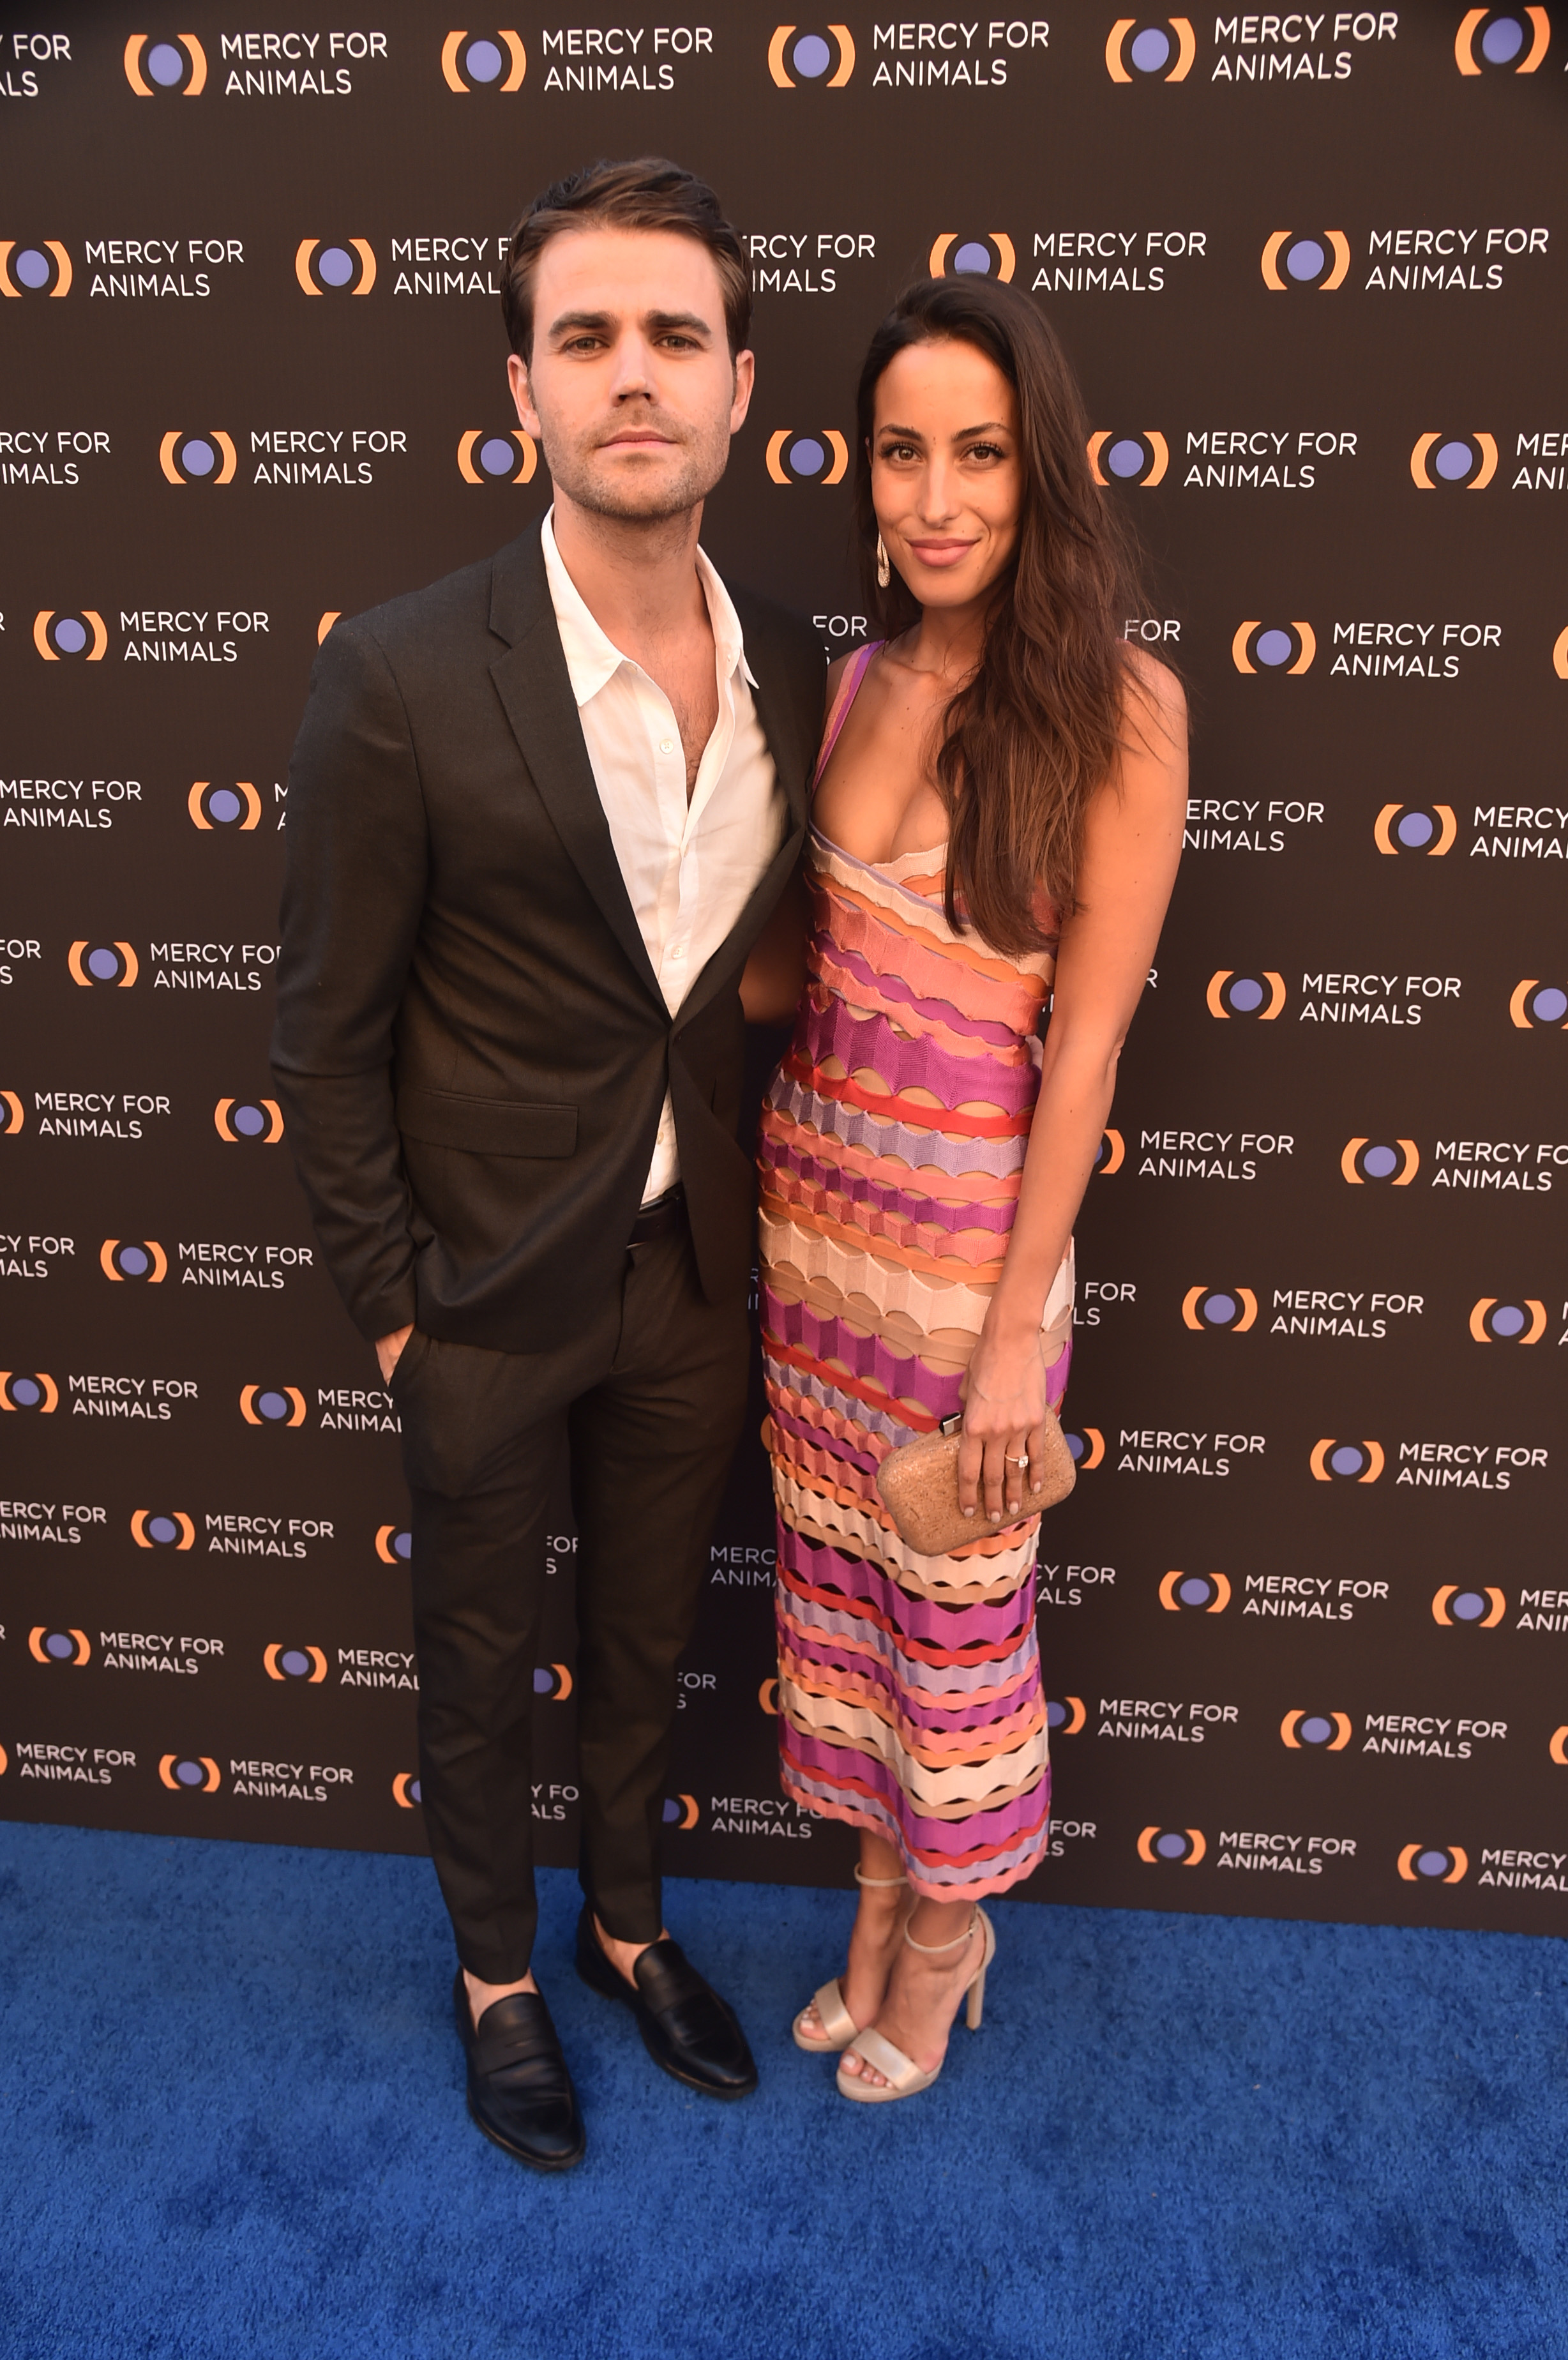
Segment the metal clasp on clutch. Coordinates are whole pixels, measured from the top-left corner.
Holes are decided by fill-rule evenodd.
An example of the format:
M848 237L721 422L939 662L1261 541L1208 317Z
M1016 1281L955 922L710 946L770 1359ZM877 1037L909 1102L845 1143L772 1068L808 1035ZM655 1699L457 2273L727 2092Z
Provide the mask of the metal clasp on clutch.
M939 1430L945 1437L960 1432L962 1428L964 1413L960 1412L942 1421Z

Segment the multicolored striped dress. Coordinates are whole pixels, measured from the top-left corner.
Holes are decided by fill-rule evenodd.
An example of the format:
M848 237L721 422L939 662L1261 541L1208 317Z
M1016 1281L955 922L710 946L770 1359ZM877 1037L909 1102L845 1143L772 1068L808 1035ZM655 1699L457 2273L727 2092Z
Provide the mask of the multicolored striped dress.
M778 1516L779 1724L785 1790L805 1808L869 1830L898 1848L917 1890L944 1901L998 1893L1030 1874L1046 1851L1050 1799L1048 1732L1035 1624L1036 1520L942 1557L919 1556L899 1540L875 1489L875 1470L889 1450L953 1415L1010 1233L1040 1077L1039 1018L1051 985L1052 954L1003 958L943 916L944 846L877 865L855 860L813 829L809 857L815 910L807 988L791 1044L765 1103L761 1136L761 1261L767 1423ZM1042 1337L1053 1404L1066 1387L1073 1314L1072 1248L1051 1289ZM824 736L821 772L875 649L848 667Z

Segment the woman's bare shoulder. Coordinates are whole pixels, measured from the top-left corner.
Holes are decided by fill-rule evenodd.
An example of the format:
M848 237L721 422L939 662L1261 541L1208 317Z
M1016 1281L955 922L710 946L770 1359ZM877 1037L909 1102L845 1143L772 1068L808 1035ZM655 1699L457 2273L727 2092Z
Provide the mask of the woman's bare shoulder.
M1150 712L1169 735L1185 734L1187 709L1184 689L1174 672L1142 647L1127 642L1124 648L1124 659L1129 677L1130 703Z

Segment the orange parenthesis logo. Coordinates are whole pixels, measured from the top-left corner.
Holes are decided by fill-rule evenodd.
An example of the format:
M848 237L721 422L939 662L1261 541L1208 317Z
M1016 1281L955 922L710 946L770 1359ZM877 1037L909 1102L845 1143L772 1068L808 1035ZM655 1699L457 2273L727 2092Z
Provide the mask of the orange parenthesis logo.
M1336 1733L1323 1749L1327 1752L1342 1751L1348 1745L1352 1733L1352 1724L1349 1716L1336 1710L1324 1717L1333 1721ZM1306 1709L1297 1709L1287 1712L1280 1724L1280 1737L1286 1747L1301 1751L1301 1742L1298 1733L1299 1724L1306 1715Z
M1531 1312L1530 1327L1512 1340L1523 1345L1532 1345L1540 1341L1545 1330L1546 1314L1544 1303L1539 1299L1521 1298L1519 1306ZM1490 1343L1498 1340L1487 1331L1485 1323L1486 1316L1501 1298L1481 1298L1475 1304L1469 1317L1469 1332L1476 1342Z
M848 449L846 439L840 431L824 428L818 431L833 454L833 466L815 480L824 487L840 484L847 471ZM799 480L788 474L781 464L780 454L796 432L792 428L774 431L768 442L765 456L768 472L776 483L788 487Z
M682 1806L682 1814L677 1824L681 1830L690 1830L698 1824L700 1817L700 1808L694 1796L682 1792L674 1798Z
M143 1246L152 1258L152 1267L144 1283L161 1284L167 1275L167 1255L160 1244L153 1240L135 1240ZM125 1283L124 1273L114 1265L114 1253L123 1241L116 1238L103 1240L100 1254L100 1262L105 1276L114 1283Z
M1247 618L1238 626L1232 641L1232 657L1236 669L1244 674L1256 676L1258 668L1247 656L1247 650L1251 635L1260 628L1262 618ZM1292 617L1290 625L1301 641L1301 651L1296 661L1286 668L1286 676L1301 676L1310 669L1316 654L1315 633L1309 622Z
M1456 32L1454 47L1455 61L1462 76L1479 76L1484 70L1474 54L1475 34L1492 12L1490 6L1467 9ZM1537 70L1546 52L1550 38L1550 20L1547 10L1541 5L1527 5L1521 12L1530 23L1533 38L1530 49L1512 71L1520 73L1532 73Z
M1068 1709L1067 1715L1051 1734L1060 1737L1069 1737L1079 1733L1085 1725L1086 1710L1083 1699L1069 1695L1059 1700L1062 1706Z
M350 237L343 242L358 255L361 264L360 283L350 291L354 297L369 295L376 284L377 267L376 256L368 241L361 237ZM307 237L298 243L295 258L295 275L302 291L310 296L321 296L325 290L315 283L310 271L310 261L321 241L320 237Z
M1165 20L1178 37L1177 64L1158 78L1170 83L1185 80L1195 59L1196 44L1192 25L1184 17L1172 17ZM1105 54L1107 71L1114 82L1128 85L1134 79L1123 61L1122 49L1127 36L1139 20L1136 18L1122 18L1116 21L1107 38Z
M143 33L133 33L126 41L123 56L124 69L128 82L136 95L152 97L158 94L146 79L143 70L144 52L152 36ZM206 84L208 68L205 51L200 39L192 33L181 33L175 37L186 54L191 70L190 80L181 94L193 97L201 95Z
M315 1685L325 1681L328 1668L327 1659L322 1650L314 1645L308 1644L298 1651L309 1656L312 1668L305 1684ZM278 1659L285 1643L270 1643L264 1649L264 1667L268 1677L276 1681L282 1681L289 1677L278 1666Z
M1432 1611L1434 1621L1445 1627L1465 1627L1454 1623L1450 1603L1460 1591L1460 1584L1447 1584L1439 1588L1432 1599ZM1471 1627L1488 1629L1496 1627L1501 1621L1506 1610L1506 1593L1500 1589L1487 1585L1481 1593L1490 1601L1488 1613L1483 1618L1478 1618Z
M269 1128L259 1143L277 1143L283 1134L284 1120L279 1103L267 1098L251 1101L264 1109L268 1117ZM241 1143L239 1136L230 1125L229 1118L236 1100L231 1097L219 1099L214 1109L214 1124L220 1137L227 1143Z
M1440 857L1448 853L1456 838L1457 824L1454 808L1444 803L1433 803L1426 807L1438 814L1441 825L1437 841L1426 848L1430 857ZM1381 808L1374 824L1374 839L1379 852L1392 857L1401 849L1391 841L1390 829L1399 814L1408 807L1402 803L1389 803Z
M57 282L49 291L49 300L63 298L69 293L73 279L73 269L67 248L58 240L43 239L38 242L54 257L57 267ZM7 239L0 241L0 297L21 299L24 290L14 282L9 258L17 241Z
M1177 1831L1163 1830L1157 1823L1141 1830L1137 1841L1138 1857L1150 1864L1166 1864L1153 1850L1154 1840L1162 1833ZM1206 1841L1201 1830L1187 1828L1179 1831L1187 1838L1191 1848L1179 1865L1196 1866L1206 1854Z
M1568 1723L1559 1727L1552 1732L1548 1747L1550 1758L1560 1766L1568 1767L1568 1751L1564 1751L1568 1743Z
M176 1754L168 1754L159 1758L158 1772L161 1782L171 1790L181 1792L198 1791L206 1794L216 1792L221 1783L221 1775L216 1761L210 1757L183 1757ZM200 1787L193 1789L176 1776L176 1766L183 1760L198 1763L205 1774Z
M233 482L237 468L237 457L234 444L231 437L223 430L208 429L212 441L223 456L223 466L212 478L213 486L224 486ZM161 437L159 448L160 467L167 480L176 486L188 487L188 478L180 472L175 464L174 453L186 430L170 430Z
M392 1782L392 1795L397 1807L406 1809L413 1809L416 1806L415 1799L409 1791L410 1787L418 1783L417 1773L400 1773L396 1775Z
M1343 1177L1351 1185L1367 1185L1365 1175L1356 1168L1357 1156L1370 1142L1369 1135L1353 1137L1345 1145L1340 1160ZM1402 1170L1388 1182L1392 1186L1409 1186L1420 1169L1421 1157L1417 1144L1413 1140L1399 1138L1394 1142L1402 1152L1404 1161Z
M509 429L511 439L517 443L521 456L517 471L505 479L514 485L526 485L533 479L538 466L538 444L524 429ZM474 467L473 452L485 432L483 428L463 432L457 447L457 464L463 478L471 485L479 486L489 480Z
M496 38L506 46L511 62L506 78L495 84L498 93L514 93L521 88L527 71L526 47L516 30L497 29ZM463 81L458 71L457 60L461 45L467 37L465 29L449 31L443 41L441 59L442 75L450 89L459 95L473 94L471 85Z
M306 1404L304 1394L295 1386L275 1388L291 1404L291 1414L286 1421L276 1421L291 1428L301 1426L306 1417ZM248 1384L242 1389L240 1396L241 1414L247 1423L256 1426L274 1421L264 1421L255 1406L256 1396L263 1389L255 1384Z
M1163 480L1169 465L1169 444L1163 434L1155 430L1138 430L1153 453L1153 464L1148 475L1140 479L1138 488L1152 488ZM1086 446L1091 471L1095 482L1108 487L1110 480L1102 472L1099 463L1100 454L1113 430L1103 430L1092 435Z
M1007 233L994 231L986 234L996 250L1000 266L996 276L1004 284L1011 281L1016 272L1016 252L1013 242ZM945 233L940 235L933 243L929 258L929 275L935 279L945 275L947 257L961 233Z
M770 38L768 52L769 75L779 88L798 89L799 84L787 70L784 58L785 45L798 27L792 24L777 26ZM822 85L833 90L847 84L854 71L856 60L855 47L849 27L840 24L829 24L827 29L839 44L840 62L833 74Z
M246 815L240 823L236 832L253 832L258 825L262 812L261 799L253 782L235 781L234 790L245 802ZM188 795L188 811L192 823L201 831L212 832L212 823L204 811L202 800L212 783L210 780L193 781Z
M1215 1596L1202 1611L1210 1613L1222 1613L1231 1602L1232 1588L1227 1577L1222 1572L1211 1571L1207 1577L1214 1585ZM1159 1587L1159 1598L1162 1608L1171 1612L1181 1611L1175 1596L1175 1587L1184 1577L1184 1569L1178 1568L1166 1572Z
M1419 436L1410 454L1410 473L1417 488L1438 488L1427 464L1432 448L1442 438L1441 432L1430 432ZM1482 464L1475 475L1464 488L1476 492L1490 484L1497 471L1498 454L1496 438L1488 432L1475 432L1470 436L1482 453Z
M1538 978L1528 978L1520 980L1510 995L1508 1006L1511 1022L1519 1029L1538 1029L1528 1013L1526 1004L1529 997L1538 987L1541 979ZM16 1114L11 1128L19 1128L20 1120L19 1102L9 1092L0 1092L0 1098L9 1102ZM1568 1030L1568 1019L1564 1019L1560 1029ZM1540 1029L1552 1029L1550 1022Z
M1124 1134L1116 1128L1107 1128L1103 1134L1105 1153L1104 1162L1097 1162L1094 1168L1100 1176L1108 1176L1120 1170L1125 1160L1126 1143Z
M69 1660L71 1667L82 1667L87 1664L92 1655L91 1644L85 1632L71 1626L63 1626L65 1633L74 1644L74 1652ZM28 1641L29 1652L40 1664L52 1665L58 1660L47 1652L43 1643L50 1629L49 1625L38 1625L30 1630Z
M1420 1852L1439 1848L1414 1842L1404 1846L1398 1856L1398 1867L1400 1877L1409 1882L1418 1882L1414 1863ZM1468 1870L1468 1855L1465 1850L1455 1845L1443 1846L1454 1864L1440 1881L1452 1885L1463 1880Z
M1334 257L1334 268L1319 283L1317 291L1336 291L1344 283L1350 268L1350 243L1343 232L1326 230L1321 233ZM1278 266L1280 251L1294 235L1290 229L1273 232L1265 244L1260 260L1261 272L1266 284L1273 291L1288 291L1285 280L1280 277Z
M770 1677L762 1680L757 1693L759 1705L764 1712L771 1716L777 1716L779 1682L777 1677Z
M9 1385L13 1374L29 1375L43 1390L43 1399L37 1406L38 1414L52 1414L58 1406L58 1386L52 1377L40 1371L16 1372L0 1370L0 1411L15 1412L16 1405L9 1397Z
M1385 1454L1379 1442L1364 1437L1358 1439L1358 1446L1367 1456L1367 1466L1354 1480L1363 1485L1377 1480L1384 1470ZM1340 1437L1327 1437L1319 1440L1313 1447L1310 1455L1311 1470L1315 1480L1327 1482L1334 1480L1326 1463L1329 1453L1340 1447Z
M1257 970L1271 988L1269 1006L1257 1011L1257 1022L1275 1022L1285 1005L1287 994L1282 975L1277 971ZM1236 970L1218 970L1211 977L1204 995L1211 1014L1221 1020L1229 1020L1233 1012L1223 1005L1221 993Z
M170 1520L178 1526L180 1537L174 1545L177 1552L188 1552L194 1545L194 1523L187 1513L177 1511L167 1511ZM147 1534L146 1528L147 1518L156 1512L140 1508L131 1513L130 1529L135 1545L149 1550L158 1545Z
M14 1136L25 1127L26 1112L22 1100L16 1093L8 1089L0 1089L0 1105L4 1105L7 1118L3 1135L7 1137Z
M82 660L92 662L103 661L107 644L107 632L101 615L96 611L83 607L76 610L92 628L93 642ZM49 644L48 637L49 627L60 610L38 610L35 617L32 633L35 646L45 661L56 662L62 661L59 651Z
M1207 1332L1209 1325L1199 1317L1196 1306L1203 1298L1212 1291L1207 1285L1202 1284L1188 1289L1182 1300L1181 1314L1184 1323L1191 1330ZM1256 1294L1250 1288L1236 1286L1232 1291L1243 1308L1244 1316L1224 1331L1233 1334L1246 1333L1255 1323L1258 1308Z
M139 967L135 951L128 942L114 940L112 946L120 954L125 971L114 986L118 989L131 989L137 980ZM72 943L68 952L68 968L75 983L85 988L95 988L95 979L82 971L82 956L88 947L88 939L82 938Z

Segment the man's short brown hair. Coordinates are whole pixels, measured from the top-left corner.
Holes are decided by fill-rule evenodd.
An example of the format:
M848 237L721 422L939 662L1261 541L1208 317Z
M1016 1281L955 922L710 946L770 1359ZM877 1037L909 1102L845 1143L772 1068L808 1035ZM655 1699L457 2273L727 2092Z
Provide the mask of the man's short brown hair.
M510 348L528 363L533 337L533 282L539 257L550 237L572 229L601 228L674 232L697 239L712 256L721 281L728 344L732 357L748 344L752 300L749 273L738 234L725 218L713 188L691 173L663 158L647 158L626 162L600 161L553 183L531 202L511 230L501 299Z

